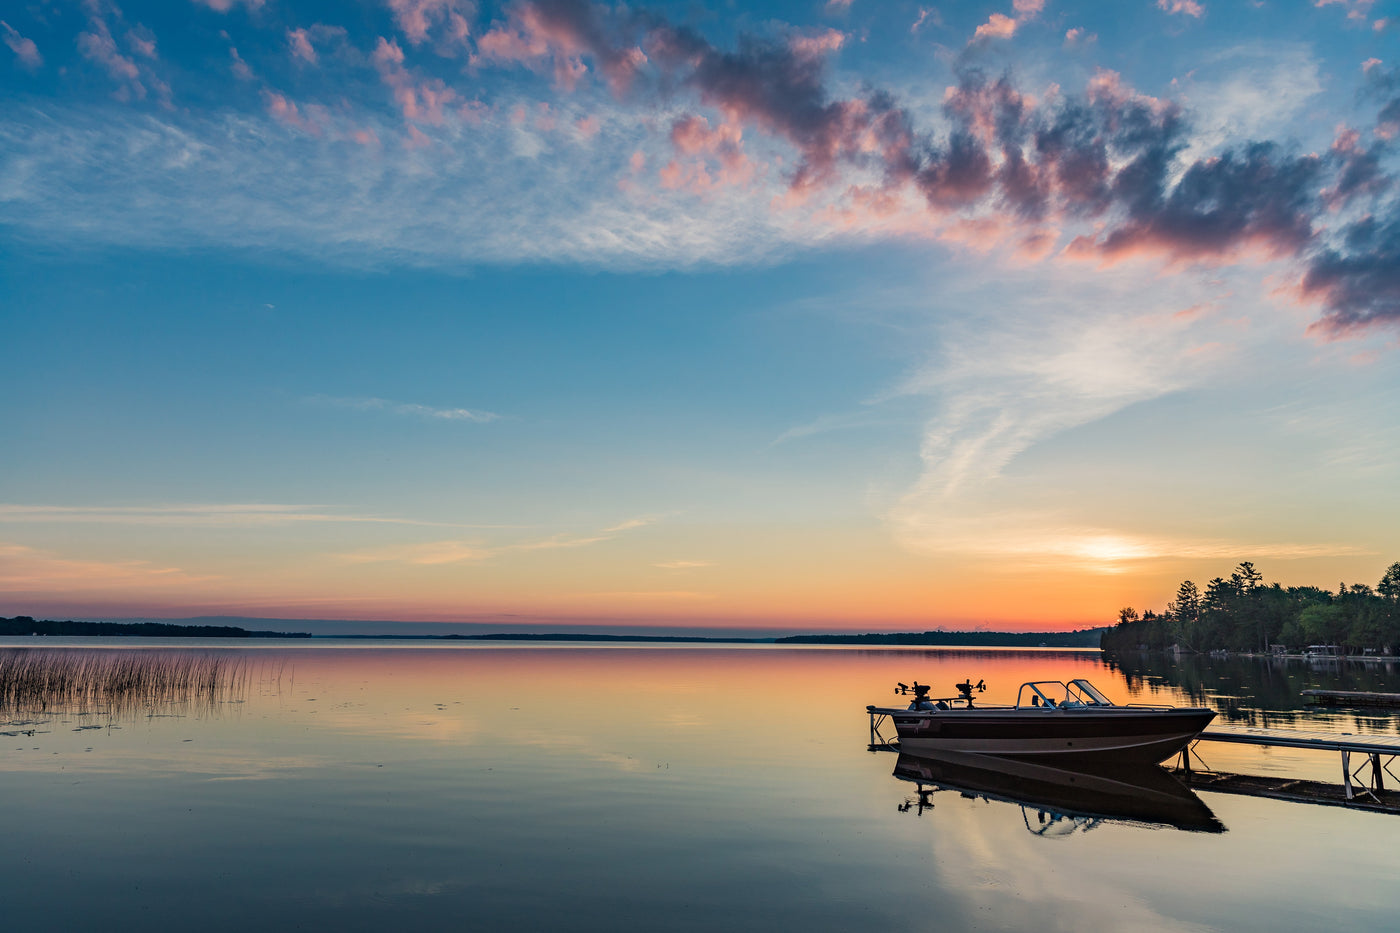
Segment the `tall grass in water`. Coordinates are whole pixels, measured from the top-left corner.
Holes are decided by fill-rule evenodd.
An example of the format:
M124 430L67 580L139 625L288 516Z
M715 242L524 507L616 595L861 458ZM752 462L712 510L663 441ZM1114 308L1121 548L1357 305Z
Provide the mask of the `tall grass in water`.
M249 673L244 659L225 654L179 651L54 649L0 648L0 710L35 712L66 710L98 710L115 714L196 703L211 706L245 689Z

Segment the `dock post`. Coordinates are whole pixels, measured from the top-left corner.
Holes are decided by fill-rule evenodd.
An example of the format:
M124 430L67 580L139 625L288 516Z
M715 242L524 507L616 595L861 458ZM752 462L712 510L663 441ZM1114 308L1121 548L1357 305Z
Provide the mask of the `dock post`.
M1380 757L1378 753L1371 753L1370 758L1373 779L1371 788L1375 791L1384 791L1383 772L1383 767L1380 761Z
M1351 773L1349 765L1349 759L1350 753L1346 750L1341 750L1344 780L1345 797L1348 801L1352 800L1354 795L1351 780Z

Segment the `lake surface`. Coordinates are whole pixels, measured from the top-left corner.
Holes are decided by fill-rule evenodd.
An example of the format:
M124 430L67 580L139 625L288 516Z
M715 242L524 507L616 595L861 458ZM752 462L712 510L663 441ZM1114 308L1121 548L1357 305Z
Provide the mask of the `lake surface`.
M286 642L196 643L104 638L98 651L207 651L242 659L242 680L216 696L119 708L0 709L0 780L6 803L1 865L5 930L246 929L681 930L1394 930L1400 903L1400 816L1213 793L1186 793L1208 818L1156 821L1151 812L1108 819L950 789L924 795L896 773L897 755L867 750L866 703L889 704L894 682L987 680L987 702L1010 700L1023 680L1088 677L1114 701L1212 703L1235 722L1395 733L1393 714L1303 711L1295 696L1305 686L1396 689L1393 670L1199 660L1106 666L1097 652L745 647ZM1201 751L1218 770L1339 780L1336 754L1214 745ZM7 646L95 645L96 639L5 639Z

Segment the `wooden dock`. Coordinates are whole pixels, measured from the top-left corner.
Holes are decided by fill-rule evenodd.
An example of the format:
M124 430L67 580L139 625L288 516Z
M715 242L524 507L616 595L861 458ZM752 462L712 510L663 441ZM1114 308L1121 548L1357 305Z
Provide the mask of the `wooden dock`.
M1345 785L1270 776L1235 774L1223 772L1188 770L1176 767L1167 769L1192 789L1243 796L1261 797L1290 802L1344 807L1400 815L1400 791L1383 789L1370 790L1348 797Z
M1188 774L1192 773L1190 760L1198 743L1204 741L1266 746L1313 749L1340 753L1342 768L1342 802L1350 803L1364 795L1383 809L1389 809L1395 795L1386 789L1385 775L1389 774L1396 786L1400 786L1400 776L1391 770L1391 765L1400 753L1400 736L1272 729L1245 727L1207 729L1181 754L1178 771ZM1362 762L1353 770L1350 759L1353 754L1362 756ZM1294 782L1299 786L1313 782ZM1326 802L1314 798L1312 802Z
M1400 693L1387 693L1309 689L1301 691L1301 695L1313 703L1325 706L1360 707L1377 707L1400 708Z

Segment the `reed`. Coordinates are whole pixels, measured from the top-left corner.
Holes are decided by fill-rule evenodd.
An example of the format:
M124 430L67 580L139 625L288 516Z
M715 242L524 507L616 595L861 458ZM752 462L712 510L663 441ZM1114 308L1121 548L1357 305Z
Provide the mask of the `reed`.
M244 658L211 652L125 650L0 648L0 710L37 712L82 709L102 710L113 713L191 703L213 704L245 689L249 674Z

